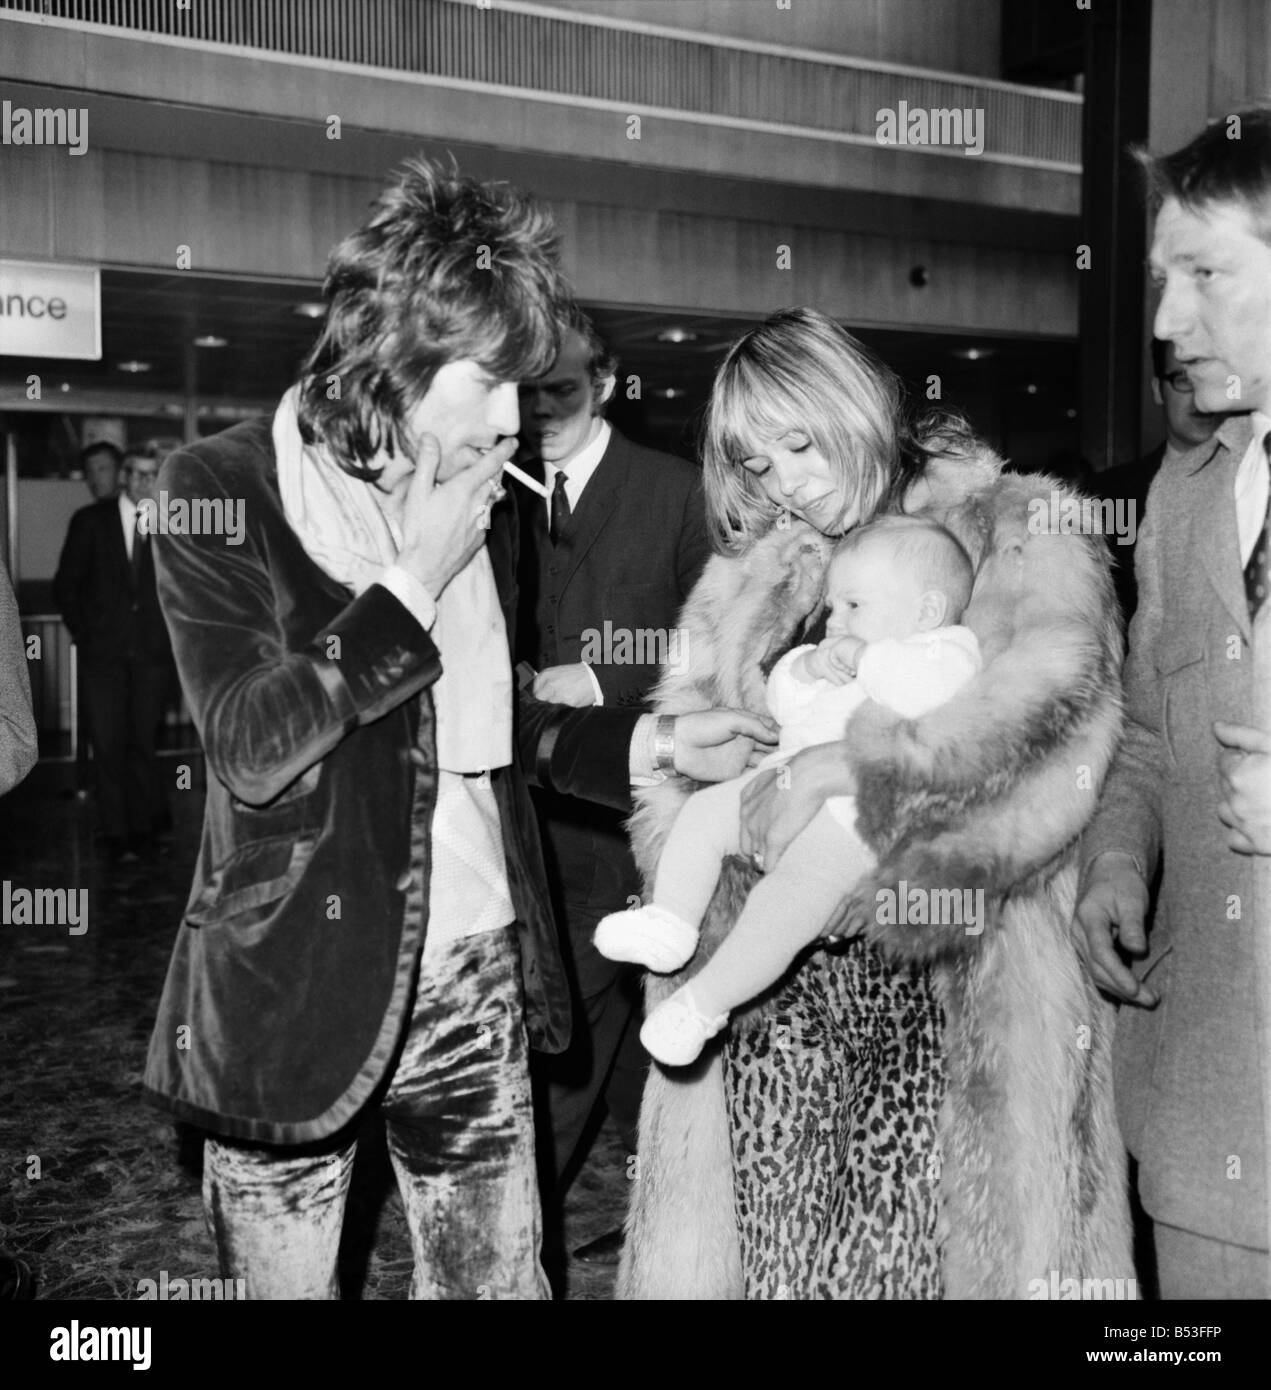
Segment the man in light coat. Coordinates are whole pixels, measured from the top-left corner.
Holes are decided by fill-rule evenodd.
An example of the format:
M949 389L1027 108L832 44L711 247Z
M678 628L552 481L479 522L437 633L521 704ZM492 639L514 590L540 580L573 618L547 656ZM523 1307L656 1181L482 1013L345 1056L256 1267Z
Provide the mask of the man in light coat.
M1140 1164L1140 1200L1153 1223L1161 1294L1166 1298L1267 1297L1271 1292L1267 1188L1269 931L1271 924L1271 608L1267 596L1268 448L1271 444L1271 112L1258 110L1214 123L1177 154L1145 162L1159 206L1149 266L1161 294L1154 332L1171 342L1193 385L1198 410L1234 413L1208 442L1164 463L1151 490L1135 563L1140 603L1130 632L1125 685L1128 718L1125 737L1082 847L1083 881L1077 909L1096 982L1124 1001L1117 1037L1117 1105L1125 1140ZM1162 880L1148 931L1149 887L1159 865ZM1116 946L1137 963L1128 969Z

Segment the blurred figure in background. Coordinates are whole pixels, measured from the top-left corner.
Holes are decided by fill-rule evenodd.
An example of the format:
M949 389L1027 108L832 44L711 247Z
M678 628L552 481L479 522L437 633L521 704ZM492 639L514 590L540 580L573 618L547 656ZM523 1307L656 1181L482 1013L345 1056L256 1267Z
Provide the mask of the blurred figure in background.
M125 459L123 492L77 511L72 518L54 582L54 597L78 648L85 724L95 758L100 827L112 862L129 862L152 852L154 837L170 827L171 817L156 758L156 738L172 676L171 647L157 597L151 538L138 526L139 504L151 496L159 462L154 449L132 450Z
M80 460L85 482L95 502L112 500L118 496L121 470L124 456L117 446L107 440L101 440L85 447L81 452Z

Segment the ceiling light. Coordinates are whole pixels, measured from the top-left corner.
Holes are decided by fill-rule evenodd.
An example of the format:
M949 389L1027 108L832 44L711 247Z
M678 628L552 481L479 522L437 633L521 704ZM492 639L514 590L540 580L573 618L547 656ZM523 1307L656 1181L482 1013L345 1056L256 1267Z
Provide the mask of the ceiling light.
M320 302L307 301L299 303L295 306L293 312L300 316L314 319L322 317L325 312L325 305Z
M205 334L194 339L193 344L198 347L203 348L222 348L228 345L228 339L212 334Z
M1024 388L1026 393L1030 395L1037 395L1039 387L1034 383L1029 383Z
M67 393L71 391L71 386L69 382L62 382L59 389L63 393Z
M147 372L152 369L150 363L133 359L121 362L116 365L119 370L134 374Z
M674 326L658 332L657 341L666 343L677 344L696 341L699 335L679 326Z
M687 393L682 388L670 387L655 389L652 394L663 399L676 399L682 397Z
M992 356L994 350L989 348L975 347L953 349L953 355L968 361L978 361Z

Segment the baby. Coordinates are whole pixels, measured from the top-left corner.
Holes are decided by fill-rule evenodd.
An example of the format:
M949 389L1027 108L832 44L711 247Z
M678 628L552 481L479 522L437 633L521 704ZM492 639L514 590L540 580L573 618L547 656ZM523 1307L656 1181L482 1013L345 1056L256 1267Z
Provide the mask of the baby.
M682 806L661 856L649 905L604 917L593 938L599 952L612 960L637 962L660 974L674 971L690 960L725 857L739 852L741 792L758 773L810 745L843 740L849 716L869 698L908 718L916 718L948 700L982 668L978 643L970 629L958 625L974 583L971 562L956 538L939 524L920 517L890 516L853 530L840 542L830 563L827 584L831 613L824 642L794 648L776 664L768 680L769 709L781 730L778 750L745 775L696 792ZM832 797L753 889L732 931L698 975L650 1013L639 1036L650 1053L666 1065L687 1065L726 1023L730 1012L779 980L800 950L818 938L852 885L876 863L873 853L855 831L855 798Z

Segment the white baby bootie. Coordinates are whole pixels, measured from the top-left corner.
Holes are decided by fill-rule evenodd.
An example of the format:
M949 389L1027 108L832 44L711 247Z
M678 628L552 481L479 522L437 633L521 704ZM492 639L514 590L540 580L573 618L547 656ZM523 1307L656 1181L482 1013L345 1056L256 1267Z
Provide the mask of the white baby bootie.
M693 996L691 983L678 990L652 1011L641 1028L640 1040L651 1055L666 1066L685 1066L696 1059L707 1041L721 1031L728 1022L729 1014L723 1013L712 1018L701 1013Z
M668 973L680 968L691 959L696 949L699 933L689 922L652 903L640 908L611 914L602 919L593 935L593 943L600 954L611 960L638 963L657 973Z

